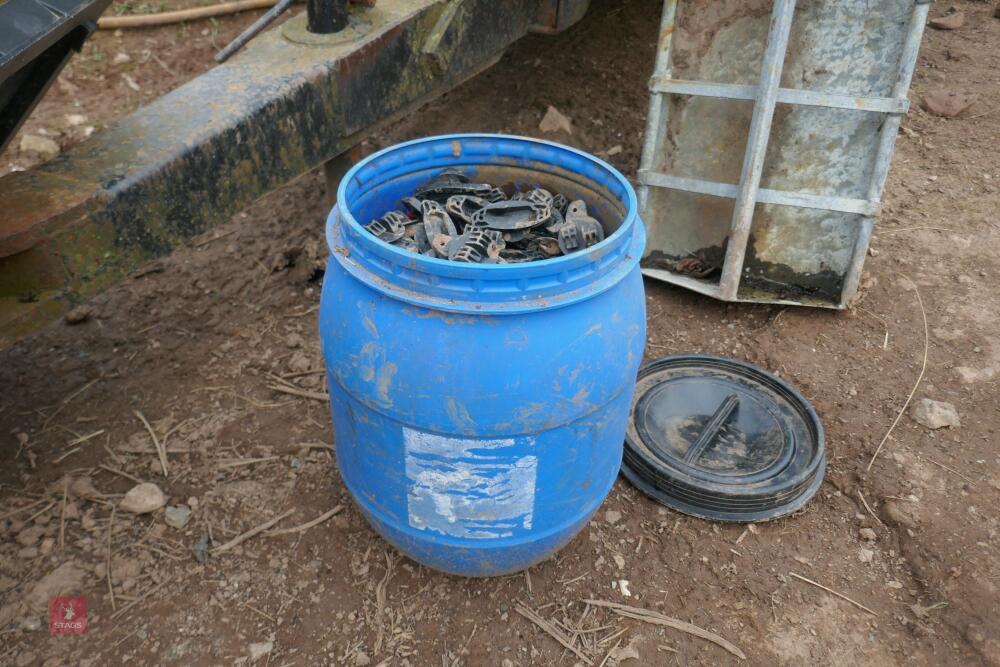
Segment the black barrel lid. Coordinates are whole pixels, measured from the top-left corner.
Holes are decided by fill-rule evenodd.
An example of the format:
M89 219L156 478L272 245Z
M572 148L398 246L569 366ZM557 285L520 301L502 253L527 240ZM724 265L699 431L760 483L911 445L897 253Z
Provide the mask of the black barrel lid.
M825 470L825 446L823 428L812 406L800 393L779 378L746 362L706 355L671 356L645 363L640 369L625 444L622 472L634 485L664 505L698 517L735 522L763 521L786 515L802 507L819 490Z

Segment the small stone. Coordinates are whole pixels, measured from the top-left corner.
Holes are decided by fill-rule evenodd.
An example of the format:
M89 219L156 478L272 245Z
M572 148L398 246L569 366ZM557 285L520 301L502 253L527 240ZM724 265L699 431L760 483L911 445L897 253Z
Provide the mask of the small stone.
M51 537L45 537L39 546L39 551L41 555L46 555L50 554L53 550L55 545L55 539Z
M625 646L615 646L609 653L609 663L616 665L620 664L627 660L640 660L640 655L635 645L639 638L635 637Z
M73 480L69 487L70 492L75 496L80 498L89 499L100 498L102 494L93 486L93 483L89 477L80 477Z
M253 643L249 645L249 657L251 662L254 662L267 655L273 650L274 646L273 642L269 641L263 642Z
M957 11L929 21L929 26L935 29L942 30L955 30L960 28L964 25L965 17L964 12Z
M959 415L954 405L950 403L924 398L913 405L910 411L912 418L920 424L931 429L938 429L946 427L957 428L961 426Z
M42 626L41 618L37 616L29 616L22 619L20 625L21 629L27 632L32 632L40 630Z
M296 333L291 333L286 337L285 342L288 347L294 349L300 348L304 346L304 340L302 336Z
M356 654L355 653L354 662L355 667L365 667L371 664L371 659L365 652L360 652Z
M164 521L169 526L179 530L183 529L190 519L192 512L191 508L185 505L179 505L177 506L168 506L165 511Z
M616 523L621 520L622 516L621 512L614 510L609 510L605 512L605 520L612 525Z
M954 369L963 384L972 384L991 380L996 376L997 372L996 368L990 367L976 368L961 366Z
M550 105L547 109L546 113L539 125L539 129L543 132L548 133L564 132L572 136L572 124L569 118L558 111L555 107Z
M131 62L131 58L126 52L120 52L115 55L112 62L116 65L125 64Z
M294 373L303 373L311 370L312 365L308 356L303 351L296 351L289 360L288 365L290 371Z
M614 562L619 569L624 569L626 563L624 558L620 554L615 554L613 557Z
M950 91L939 90L926 93L922 98L922 106L928 113L943 117L956 117L973 105L977 100L978 96Z
M26 134L22 136L20 143L20 150L23 152L30 152L37 153L46 157L53 157L60 152L59 146L52 138L34 135Z
M24 560L29 560L35 558L39 555L39 551L38 547L34 546L31 546L20 549L17 553L17 558Z
M607 149L606 153L609 157L617 155L623 152L623 146L619 144Z
M165 505L167 498L160 488L155 484L147 482L135 486L126 493L119 506L123 510L135 514L144 514L157 510Z
M859 533L861 538L866 541L872 542L876 540L877 536L874 530L870 528L866 527L860 529Z
M619 591L625 597L631 597L631 593L629 589L630 581L623 579L617 581Z
M203 564L207 562L209 553L209 536L206 534L202 534L195 542L192 547L192 553L197 563Z
M917 520L905 509L901 505L895 501L889 501L884 504L883 509L886 518L890 521L905 528L913 529L917 527Z
M128 580L132 580L139 576L142 570L142 564L137 558L115 557L112 562L112 583L116 584L125 584Z
M34 585L27 597L26 602L32 610L41 613L48 609L49 598L56 595L72 595L80 592L86 575L85 571L74 562L66 562L51 572Z
M886 586L893 589L902 589L903 585L899 582L894 580L887 582Z
M65 118L67 125L73 127L81 125L86 122L87 118L81 114L67 114Z
M15 662L16 667L29 667L37 662L37 655L31 651L24 651L17 656Z
M65 507L64 514L66 520L71 520L80 518L79 508L75 502L68 502Z
M859 549L859 560L863 563L871 563L873 559L874 555L874 551L866 548Z
M33 526L26 528L19 533L16 539L18 543L25 547L32 546L38 543L41 538L44 534L45 530L44 526L33 525Z
M79 306L67 312L64 316L65 323L69 325L79 324L85 322L91 318L93 314L93 310L87 306Z

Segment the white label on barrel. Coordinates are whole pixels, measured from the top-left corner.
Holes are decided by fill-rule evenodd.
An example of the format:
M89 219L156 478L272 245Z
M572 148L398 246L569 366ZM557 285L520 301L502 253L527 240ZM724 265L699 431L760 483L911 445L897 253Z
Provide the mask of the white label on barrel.
M409 525L415 529L435 531L449 536L474 539L492 539L510 536L516 528L530 529L532 524L538 457L524 453L535 444L533 438L517 438L486 440L457 438L418 431L403 427L406 473L409 483L407 503Z

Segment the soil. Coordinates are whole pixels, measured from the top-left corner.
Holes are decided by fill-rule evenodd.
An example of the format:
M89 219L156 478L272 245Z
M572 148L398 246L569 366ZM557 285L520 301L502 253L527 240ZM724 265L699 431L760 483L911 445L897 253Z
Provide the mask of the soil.
M315 665L571 665L581 660L514 610L519 603L570 627L594 629L576 643L595 663L630 665L736 663L734 655L694 636L593 608L584 616L583 599L596 598L652 609L716 632L742 649L751 664L1000 665L998 391L1000 376L1000 275L998 111L1000 107L1000 25L991 2L956 2L967 18L959 30L927 32L865 276L860 301L846 312L722 303L648 280L648 357L699 351L745 359L781 375L814 402L826 428L829 462L826 481L812 503L793 516L752 527L704 522L658 507L621 478L594 520L565 549L522 575L467 580L430 571L397 553L372 532L353 506L336 471L315 317L322 280L326 188L321 173L308 174L96 298L68 322L60 321L0 354L0 499L0 664ZM638 168L659 2L595 1L585 21L557 37L529 36L514 46L498 65L368 142L374 147L421 135L475 130L534 135L549 104L573 119L574 134L563 139L608 157L628 175ZM99 128L211 66L211 54L252 19L244 14L212 22L94 36L25 125L26 132L46 130L66 148L90 125ZM926 339L928 364L914 397L951 402L962 425L931 431L904 414L869 471L869 462L920 375ZM194 511L182 529L167 525L163 508L141 516L113 509L137 480L159 484L170 506L186 504ZM89 627L83 635L50 636L44 600L54 592L86 595ZM317 526L284 535L259 534L200 563L192 550L207 535L217 546L289 510L276 529L298 526L336 508L341 510ZM954 119L928 115L916 103L922 93L943 88L978 96L972 108ZM38 157L19 153L16 139L3 157L5 168L29 166ZM811 579L869 608L872 614L790 574ZM166 477L149 431L166 447ZM67 130L66 113L81 113L87 120Z

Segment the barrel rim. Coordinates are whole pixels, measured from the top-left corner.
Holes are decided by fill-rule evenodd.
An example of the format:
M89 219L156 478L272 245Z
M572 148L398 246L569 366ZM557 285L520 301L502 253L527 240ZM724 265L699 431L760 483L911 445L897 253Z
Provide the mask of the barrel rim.
M618 282L639 262L645 243L645 233L638 215L638 201L634 188L618 169L591 154L557 143L529 137L495 134L477 133L433 136L397 144L366 157L348 171L338 187L337 203L327 217L326 236L331 255L345 270L379 290L413 303L460 312L513 312L554 307L594 295ZM393 246L366 232L350 210L351 198L364 181L359 175L372 176L372 166L388 160L422 159L417 168L442 168L469 159L467 149L483 141L496 148L496 158L524 160L524 168L555 173L569 164L588 171L578 176L615 195L625 211L619 228L598 244L578 253L529 263L501 265L466 264L418 255ZM480 164L492 164L485 159Z

